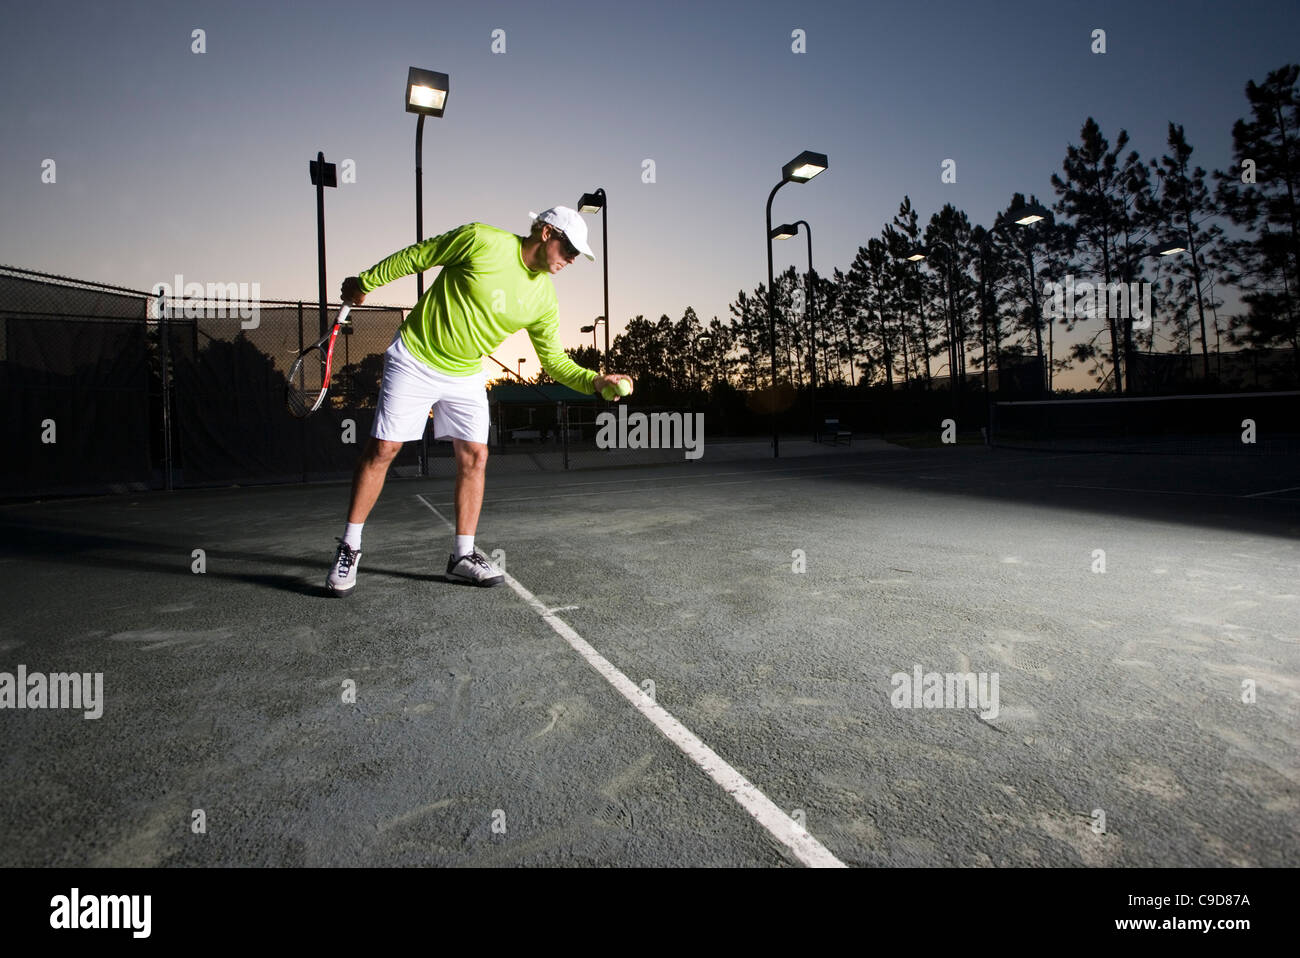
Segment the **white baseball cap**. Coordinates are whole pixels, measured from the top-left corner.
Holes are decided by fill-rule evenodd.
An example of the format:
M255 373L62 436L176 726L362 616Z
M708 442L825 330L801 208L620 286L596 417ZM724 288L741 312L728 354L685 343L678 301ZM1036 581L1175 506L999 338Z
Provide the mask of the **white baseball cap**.
M576 249L589 260L594 261L595 257L588 244L588 234L586 222L578 212L570 208L557 206L538 214L530 211L530 218L552 225L564 233Z

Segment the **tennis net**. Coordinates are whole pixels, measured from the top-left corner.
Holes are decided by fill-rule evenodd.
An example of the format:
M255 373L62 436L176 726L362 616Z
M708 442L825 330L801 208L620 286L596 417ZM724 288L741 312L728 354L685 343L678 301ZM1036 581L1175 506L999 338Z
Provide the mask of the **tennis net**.
M1090 452L1240 455L1294 455L1300 453L1300 391L1283 392L1000 402L992 404L990 445L1011 448Z

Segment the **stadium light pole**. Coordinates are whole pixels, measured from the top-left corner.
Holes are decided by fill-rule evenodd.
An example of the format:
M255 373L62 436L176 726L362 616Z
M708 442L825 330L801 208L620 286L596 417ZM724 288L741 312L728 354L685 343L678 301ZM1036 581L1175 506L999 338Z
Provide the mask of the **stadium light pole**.
M949 368L950 390L954 414L956 413L959 387L965 383L958 383L957 376L964 376L964 370L958 370L955 317L945 316L948 338L948 363L943 365L938 369ZM914 264L917 272L917 281L920 288L919 262L928 258L928 252L923 246L916 246L909 251L905 258ZM951 263L955 253L951 245L941 240L935 240L933 245L942 247L946 251L945 274L950 290L952 283ZM926 364L926 390L931 389L930 358L928 351L928 336L923 328L923 348ZM907 338L904 334L904 346Z
M698 343L701 339L714 340L714 336L710 333L706 331L701 331L692 338L690 353L692 361L693 375L697 380L699 376L698 361L698 354L696 350Z
M772 189L766 202L765 227L765 238L767 253L767 271L768 275L767 306L769 321L771 368L773 451L774 458L779 458L779 440L776 405L777 369L774 296L773 291L773 261L771 208L776 192L788 182L806 183L829 167L826 154L805 151L783 166L782 179Z
M1154 249L1154 254L1163 257L1192 251L1192 267L1194 282L1196 289L1202 346L1204 379L1208 382L1209 374L1208 346L1203 301L1201 291L1201 277L1199 265L1191 236L1191 226L1189 217L1186 240L1180 239L1160 244ZM1216 314L1216 354L1218 331Z
M1208 382L1210 376L1204 304L1201 289L1201 272L1190 203L1187 193L1184 190L1179 210L1185 221L1185 245L1181 238L1174 244L1166 244L1171 246L1176 245L1181 248L1158 251L1160 256L1171 255L1180 252L1190 252L1193 278L1196 291L1200 330L1202 339L1203 371L1204 378ZM1167 175L1164 171L1157 168L1157 175L1163 185ZM1218 337L1217 312L1215 316L1216 336L1216 346ZM1215 214L1221 215L1216 208ZM1294 240L1294 227L1292 234Z
M919 263L927 258L927 252L923 246L919 245L911 248L904 258L913 264L915 277L918 285L918 306L925 357L926 371L926 392L930 391L932 384L930 361L930 356L928 352L928 331L925 324L924 309L924 297L923 282L919 272ZM904 346L906 345L904 336Z
M813 442L819 442L819 434L816 411L816 394L817 380L816 357L817 344L814 297L815 293L811 227L806 221L801 219L792 224L786 224L774 229L772 239L783 240L791 238L796 235L800 225L804 228L807 239L808 267L806 315L811 337L811 390L810 409L813 427Z
M1159 278L1160 264L1164 257L1177 255L1188 251L1188 248L1180 238L1156 245L1147 255L1156 258L1156 276L1155 283L1158 284ZM1155 321L1154 314L1151 318L1152 326L1150 343L1153 348L1155 336ZM1218 356L1218 342L1219 332L1216 312L1215 319L1216 343L1216 360ZM1221 379L1221 360L1217 364L1217 374ZM1204 346L1204 327L1202 327L1202 337Z
M605 347L603 363L607 372L610 346L609 339L609 298L607 207L606 195L603 188L597 188L596 192L583 194L579 201L578 208L579 213L601 213L602 231L602 256L605 338Z
M1216 377L1221 380L1222 376L1221 353L1221 335L1214 293L1215 278L1213 272L1210 273L1207 291L1216 337Z
M322 338L328 333L329 327L326 317L327 303L326 258L324 215L324 191L326 187L337 188L336 165L326 163L322 152L318 151L317 159L310 162L309 167L311 182L316 188L318 232L319 333Z
M406 112L418 114L415 150L416 213L417 243L423 241L422 212L422 141L425 118L431 116L437 118L443 117L449 87L448 74L409 67L406 89L405 106ZM417 272L417 299L423 295L423 272Z
M448 76L444 73L409 67L405 94L405 112L418 114L415 142L415 201L417 244L423 241L422 208L422 142L425 117L430 116L442 118L449 89ZM428 431L426 427L421 440L421 476L428 476ZM418 302L424 291L423 272L416 272Z
M984 436L986 444L992 445L992 396L989 375L988 348L988 330L990 311L990 298L993 299L994 315L996 308L996 295L989 277L989 268L994 231L1002 225L1003 220L999 217L995 220L993 228L987 230L978 225L972 232L972 237L979 246L979 308L981 331L982 369L983 386L985 397L985 419Z
M522 373L522 366L526 361L526 357L520 357L517 361L518 365L517 374L520 379L523 380Z
M1005 212L1000 220L1022 227L1027 227L1046 220L1050 225L1053 220L1051 212L1039 204L1027 204ZM1030 282L1031 306L1034 318L1036 338L1040 355L1042 355L1042 320L1036 284L1036 273L1033 255L1033 248L1035 244L1031 241L1026 250ZM1054 323L1049 325L1048 347L1046 367L1043 371L1044 383L1048 393L1052 392L1053 379L1052 370L1054 359Z

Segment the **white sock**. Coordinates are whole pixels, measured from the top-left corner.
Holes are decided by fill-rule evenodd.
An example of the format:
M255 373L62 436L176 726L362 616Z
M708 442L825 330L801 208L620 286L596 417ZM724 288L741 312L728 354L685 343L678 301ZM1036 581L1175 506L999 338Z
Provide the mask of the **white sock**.
M343 539L346 544L354 550L359 550L361 545L362 531L364 523L350 523L346 523Z
M455 558L460 558L471 553L474 548L474 535L458 535L455 536Z

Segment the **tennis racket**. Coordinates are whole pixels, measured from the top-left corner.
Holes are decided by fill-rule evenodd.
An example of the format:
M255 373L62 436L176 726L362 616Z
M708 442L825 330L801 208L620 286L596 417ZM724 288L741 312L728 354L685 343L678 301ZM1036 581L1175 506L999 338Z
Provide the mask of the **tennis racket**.
M290 370L286 386L286 402L289 412L297 418L306 418L316 411L323 403L329 387L333 354L336 341L342 327L350 324L349 317L351 306L345 303L340 310L329 333L314 344L304 349L299 355Z

